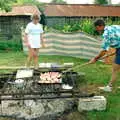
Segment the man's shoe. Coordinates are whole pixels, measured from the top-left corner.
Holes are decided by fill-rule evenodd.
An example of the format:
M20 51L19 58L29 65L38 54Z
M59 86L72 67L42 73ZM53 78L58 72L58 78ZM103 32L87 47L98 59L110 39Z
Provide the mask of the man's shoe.
M104 86L106 87L99 87L99 89L104 91L107 92L111 92L112 91L112 87L108 86Z

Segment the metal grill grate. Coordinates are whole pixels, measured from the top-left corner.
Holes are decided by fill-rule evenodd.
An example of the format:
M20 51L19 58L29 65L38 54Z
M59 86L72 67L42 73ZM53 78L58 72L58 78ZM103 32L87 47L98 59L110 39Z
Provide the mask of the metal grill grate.
M15 82L17 73L17 71L14 72L9 74L0 74L0 80L1 84L0 93L0 99L3 100L15 100L38 99L49 99L64 98L81 97L86 97L93 96L93 94L83 94L78 91L77 92L74 88L76 88L77 84L76 83L77 79L80 77L77 72L70 71L65 73L63 73L59 70L55 71L54 72L60 72L58 73L62 74L62 83L38 83L38 82L40 79L40 73L45 73L46 71L41 71L34 70L33 75L34 76L29 77L25 77L21 79L25 81L24 82L22 85L18 86L17 86ZM70 90L63 90L62 87L63 84L68 84L74 87L72 88L74 89ZM52 72L54 71L48 71L46 72Z

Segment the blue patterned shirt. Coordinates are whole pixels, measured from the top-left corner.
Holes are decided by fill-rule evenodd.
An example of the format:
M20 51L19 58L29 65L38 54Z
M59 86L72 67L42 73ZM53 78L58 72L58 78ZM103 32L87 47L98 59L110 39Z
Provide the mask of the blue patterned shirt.
M102 49L107 50L111 47L116 48L120 48L120 25L110 25L112 26L107 26L104 28L104 32L102 36L103 38Z

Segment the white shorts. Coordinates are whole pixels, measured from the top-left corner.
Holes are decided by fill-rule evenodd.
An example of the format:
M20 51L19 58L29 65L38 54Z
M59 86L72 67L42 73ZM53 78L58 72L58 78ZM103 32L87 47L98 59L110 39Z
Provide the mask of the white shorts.
M31 48L40 48L41 46L40 40L39 39L37 40L28 40L29 43Z

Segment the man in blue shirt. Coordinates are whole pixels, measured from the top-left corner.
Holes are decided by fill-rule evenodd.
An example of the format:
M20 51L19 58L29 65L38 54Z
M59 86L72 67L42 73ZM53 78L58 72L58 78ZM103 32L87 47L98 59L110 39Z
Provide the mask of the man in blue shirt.
M112 72L112 76L110 81L108 85L104 87L101 87L99 88L105 91L109 91L108 92L112 91L112 86L113 84L116 80L117 74L119 70L120 72L120 26L118 25L105 26L105 24L103 20L99 19L95 21L94 24L97 32L100 32L98 33L103 34L102 36L103 38L102 49L98 55L94 58L90 60L90 63L94 63L99 59L105 55L107 51L111 47L116 49L116 55L113 65Z

